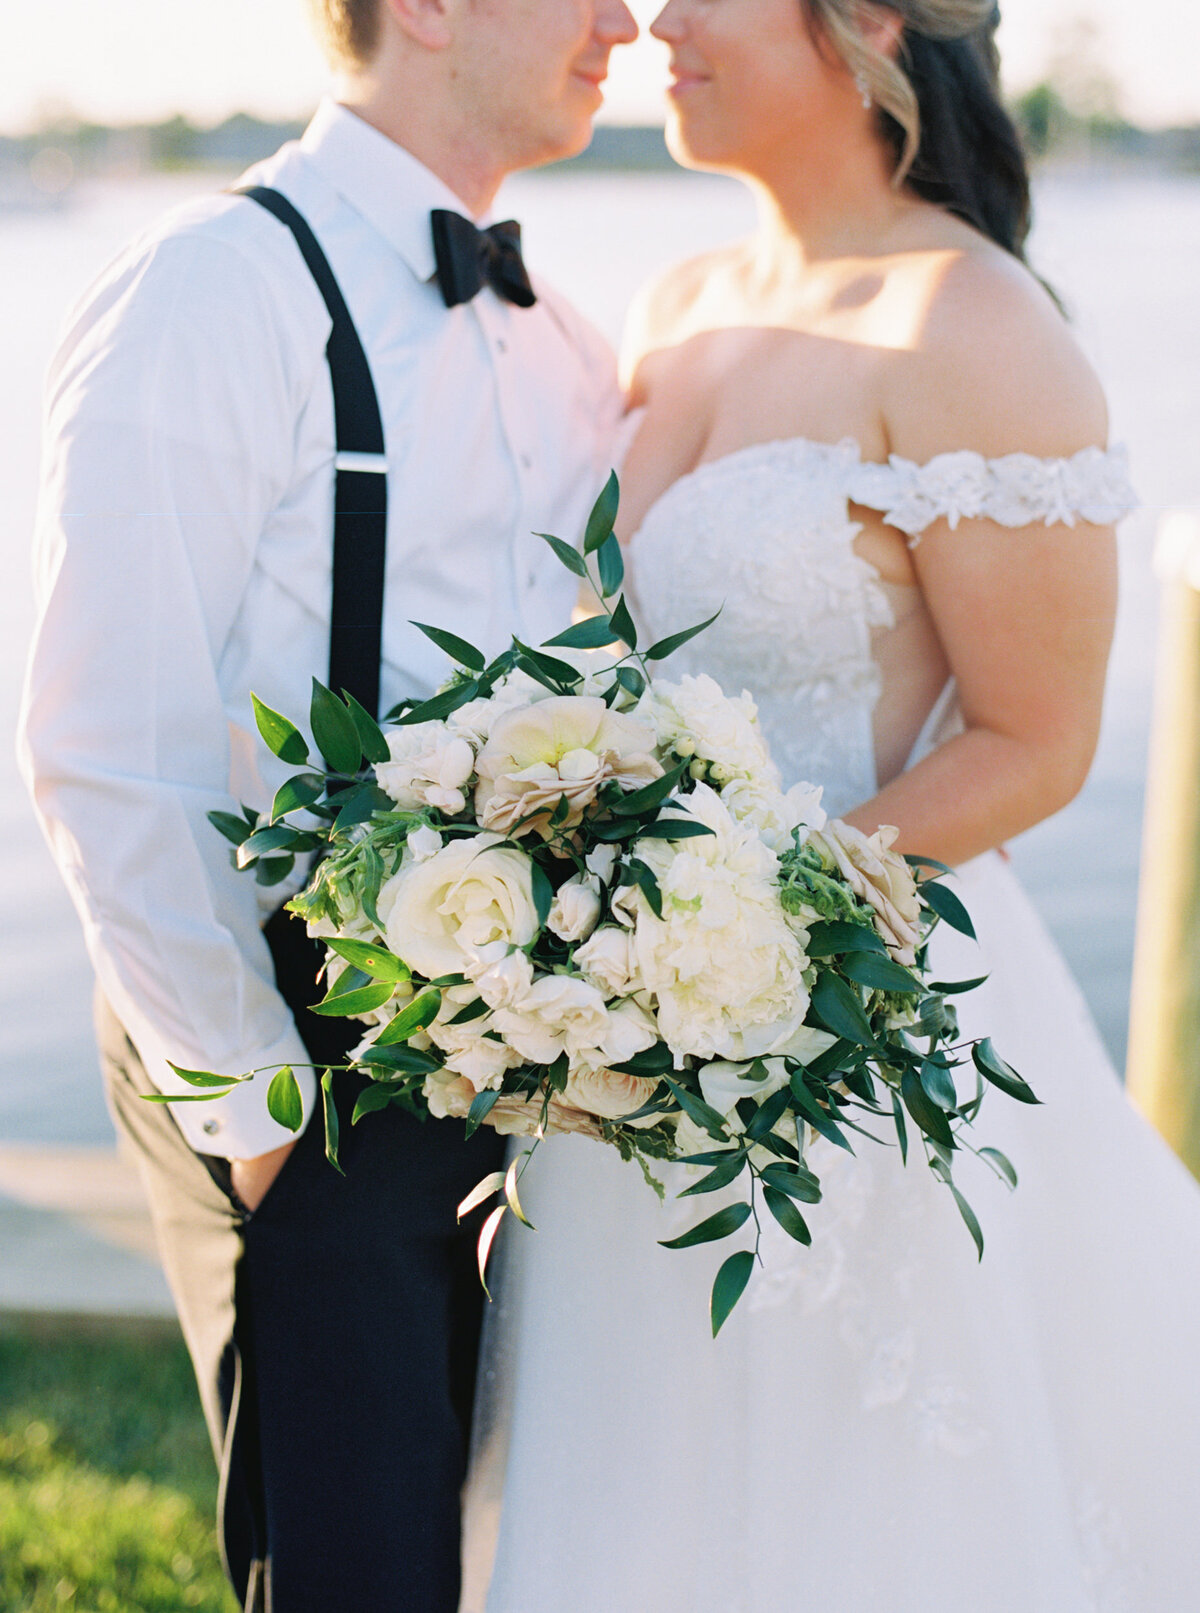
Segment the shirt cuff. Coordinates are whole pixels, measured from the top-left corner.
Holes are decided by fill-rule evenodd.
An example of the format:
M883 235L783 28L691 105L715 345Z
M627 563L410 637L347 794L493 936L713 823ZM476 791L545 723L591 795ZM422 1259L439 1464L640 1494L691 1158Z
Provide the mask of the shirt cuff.
M273 1046L247 1056L244 1068L255 1068L261 1072L219 1097L203 1101L188 1101L171 1104L169 1108L187 1143L195 1152L231 1159L245 1159L264 1154L296 1140L310 1120L314 1107L316 1082L309 1055L298 1033L293 1028ZM303 1103L302 1125L295 1133L273 1120L267 1110L267 1090L276 1071L275 1066L292 1065ZM200 1090L177 1076L164 1057L147 1058L142 1056L150 1080L163 1094L197 1096Z

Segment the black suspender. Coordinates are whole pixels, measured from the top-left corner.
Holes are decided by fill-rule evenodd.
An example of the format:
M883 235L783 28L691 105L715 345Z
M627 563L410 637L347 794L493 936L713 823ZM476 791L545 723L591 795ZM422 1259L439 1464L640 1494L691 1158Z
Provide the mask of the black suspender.
M335 692L349 692L371 715L378 715L386 541L387 483L384 434L377 398L367 358L331 267L306 220L286 198L272 189L255 185L237 191L265 208L290 229L326 304L333 325L326 350L332 385L336 444L329 685Z

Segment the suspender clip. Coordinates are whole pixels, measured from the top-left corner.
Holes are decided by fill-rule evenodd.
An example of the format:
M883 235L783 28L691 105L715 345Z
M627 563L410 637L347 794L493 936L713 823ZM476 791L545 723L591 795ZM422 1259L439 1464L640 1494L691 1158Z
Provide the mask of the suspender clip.
M335 470L340 471L386 475L388 466L386 454L366 453L342 450L335 453Z

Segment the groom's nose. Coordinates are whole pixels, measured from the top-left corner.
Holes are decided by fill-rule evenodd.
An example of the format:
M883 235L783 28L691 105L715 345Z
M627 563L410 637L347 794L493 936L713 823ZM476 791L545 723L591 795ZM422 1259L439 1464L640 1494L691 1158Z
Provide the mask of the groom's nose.
M597 0L595 35L610 47L633 42L638 36L638 25L624 0Z

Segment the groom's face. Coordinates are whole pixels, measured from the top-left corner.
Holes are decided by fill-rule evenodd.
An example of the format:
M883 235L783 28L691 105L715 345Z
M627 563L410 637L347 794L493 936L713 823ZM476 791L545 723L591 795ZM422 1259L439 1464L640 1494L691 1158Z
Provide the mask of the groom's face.
M590 137L592 120L599 107L612 48L637 38L637 26L624 0L469 0L463 35L463 89L483 134L513 169L550 161L583 150Z

